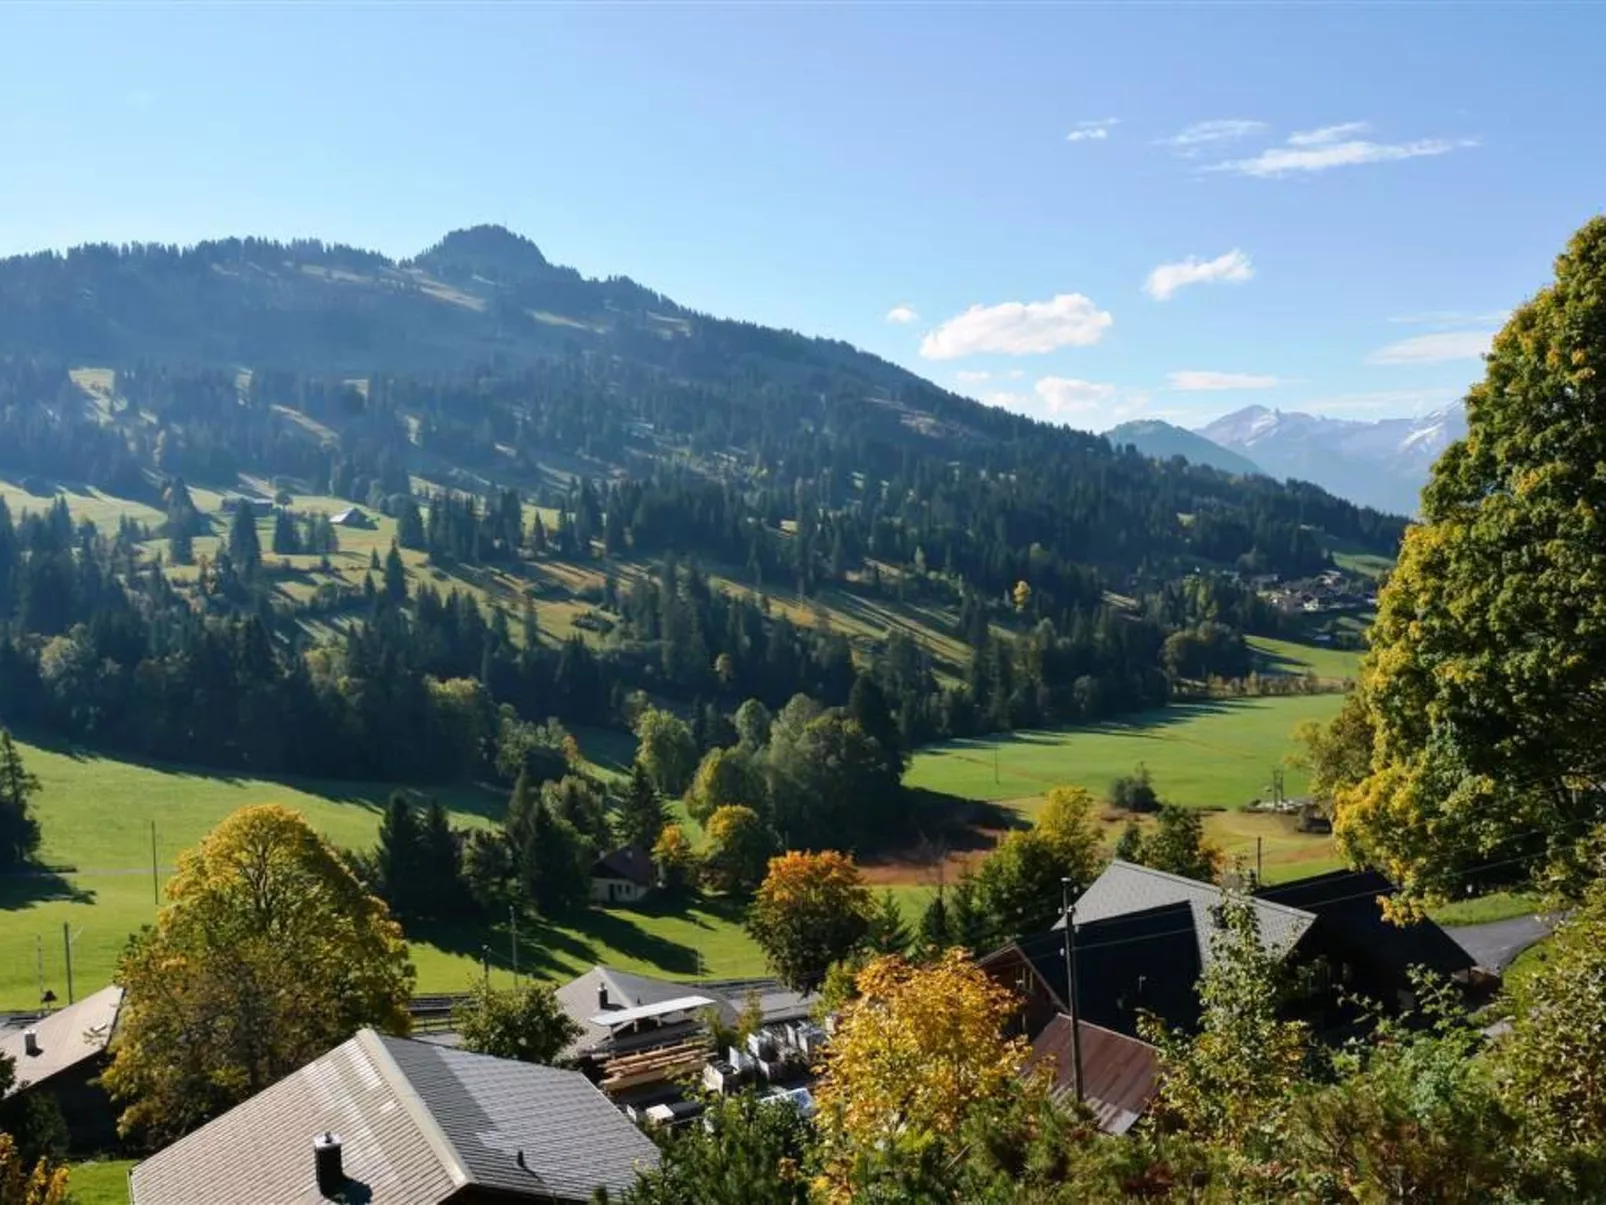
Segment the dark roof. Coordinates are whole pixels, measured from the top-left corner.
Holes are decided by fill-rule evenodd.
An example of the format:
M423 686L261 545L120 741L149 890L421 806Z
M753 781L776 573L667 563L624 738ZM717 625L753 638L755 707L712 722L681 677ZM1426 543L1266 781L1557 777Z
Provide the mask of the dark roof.
M325 1200L316 1187L311 1146L314 1135L330 1130L342 1138L345 1174L366 1190L370 1205L438 1205L467 1185L534 1200L588 1201L598 1186L619 1193L634 1181L637 1167L656 1164L656 1148L580 1074L451 1050L366 1031L137 1166L130 1177L133 1205L188 1205L216 1201L309 1205Z
M1384 918L1380 901L1397 893L1395 885L1378 871L1338 871L1258 890L1256 897L1313 913L1327 936L1365 952L1370 959L1402 968L1419 965L1445 977L1471 969L1476 960L1433 921L1425 919L1408 925L1395 925Z
M1180 903L1188 904L1194 915L1194 929L1202 966L1211 961L1211 936L1215 929L1212 913L1222 900L1222 889L1214 884L1200 882L1116 859L1075 902L1074 911L1079 925ZM1280 956L1289 953L1314 922L1314 915L1267 897L1252 897L1262 942L1268 951ZM1063 919L1054 927L1063 928Z
M1157 1050L1146 1043L1081 1020L1079 1024L1084 1097L1105 1133L1124 1134L1143 1115L1155 1093L1158 1073ZM1075 1064L1069 1017L1060 1013L1034 1039L1022 1073L1029 1074L1043 1067L1053 1076L1052 1093L1057 1100L1075 1096Z
M711 997L724 1025L735 1025L738 1009L725 994L704 985L665 980L598 965L557 989L556 996L564 1012L580 1027L581 1033L563 1052L563 1060L569 1060L598 1049L614 1050L616 1046L610 1028L592 1023L591 1019L604 1009L599 996L599 988L607 992L607 1009L624 1009L653 1004L697 994ZM685 1027L689 1032L702 1023L696 1022ZM662 1036L666 1041L675 1035L665 1032Z
M624 879L644 887L651 887L656 881L655 866L649 854L637 846L621 846L599 857L591 870L591 877Z
M1202 969L1194 908L1186 900L1077 925L1076 955L1078 984L1077 1007L1083 1020L1126 1034L1135 1034L1140 1012L1150 1012L1172 1027L1191 1028L1200 1017L1196 984ZM1018 944L1042 980L1062 1003L1068 1003L1062 930L1027 937Z

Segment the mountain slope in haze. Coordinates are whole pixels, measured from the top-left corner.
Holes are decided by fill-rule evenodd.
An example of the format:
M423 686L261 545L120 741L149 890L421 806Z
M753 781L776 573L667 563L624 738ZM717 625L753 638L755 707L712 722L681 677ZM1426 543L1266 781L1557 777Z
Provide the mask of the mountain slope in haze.
M1464 408L1458 404L1417 417L1368 421L1338 419L1251 406L1223 417L1197 431L1200 437L1253 458L1266 472L1279 478L1309 481L1358 504L1397 514L1412 515L1419 510L1421 489L1435 460L1449 444L1464 437L1467 429Z
M1143 455L1156 459L1165 460L1178 455L1193 464L1216 468L1237 475L1263 475L1263 470L1250 459L1215 443L1199 434L1160 420L1136 420L1121 424L1105 432L1105 437L1115 447L1133 446Z

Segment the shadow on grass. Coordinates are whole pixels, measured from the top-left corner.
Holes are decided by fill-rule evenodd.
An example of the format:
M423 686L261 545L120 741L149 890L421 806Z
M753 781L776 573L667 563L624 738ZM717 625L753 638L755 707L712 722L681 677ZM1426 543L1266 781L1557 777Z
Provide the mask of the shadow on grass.
M73 882L63 873L46 868L30 868L0 874L0 911L19 910L50 902L64 902L91 904L96 903L96 893Z
M1125 716L1115 716L1085 724L1054 728L1018 730L974 737L959 738L917 749L917 755L940 755L947 752L987 751L997 746L1024 745L1050 747L1062 744L1068 738L1082 733L1158 738L1165 729L1186 724L1210 715L1224 715L1250 708L1264 701L1259 698L1190 700Z

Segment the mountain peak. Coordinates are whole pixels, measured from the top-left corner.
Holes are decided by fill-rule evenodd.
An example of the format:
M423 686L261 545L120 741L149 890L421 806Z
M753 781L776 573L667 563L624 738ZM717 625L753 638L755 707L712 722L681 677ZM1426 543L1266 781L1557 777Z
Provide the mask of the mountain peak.
M493 280L510 280L550 271L551 265L534 242L500 225L482 224L450 233L414 260L415 264L441 276L479 276Z

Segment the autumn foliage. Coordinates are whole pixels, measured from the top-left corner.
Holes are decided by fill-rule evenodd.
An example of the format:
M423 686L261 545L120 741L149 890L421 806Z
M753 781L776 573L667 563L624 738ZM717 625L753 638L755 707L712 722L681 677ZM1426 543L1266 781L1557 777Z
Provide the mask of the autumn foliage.
M873 898L853 860L833 850L814 854L790 852L770 860L767 874L756 895L749 919L749 930L765 952L772 971L797 991L815 991L823 982L831 964L848 955L866 936L874 910Z

